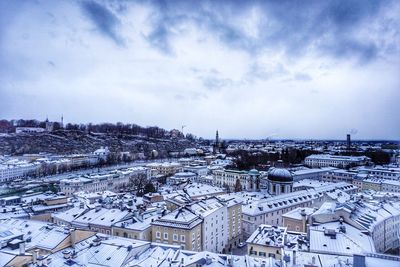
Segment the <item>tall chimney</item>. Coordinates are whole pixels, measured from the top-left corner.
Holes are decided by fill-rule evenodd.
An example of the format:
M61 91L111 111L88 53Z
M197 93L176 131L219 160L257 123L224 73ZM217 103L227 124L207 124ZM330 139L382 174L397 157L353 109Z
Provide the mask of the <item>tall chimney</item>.
M353 257L353 266L356 267L366 267L365 260L365 256L363 255L358 254L354 254Z
M347 134L347 150L350 150L351 146L351 135L349 134Z
M25 241L21 242L19 244L19 255L25 255Z
M292 257L293 255L293 266L297 265L296 264L296 250L293 250Z
M76 230L73 228L71 228L70 231L70 239L72 248L75 248L76 242Z
M37 249L33 251L33 263L37 263L37 259L39 255L39 250Z

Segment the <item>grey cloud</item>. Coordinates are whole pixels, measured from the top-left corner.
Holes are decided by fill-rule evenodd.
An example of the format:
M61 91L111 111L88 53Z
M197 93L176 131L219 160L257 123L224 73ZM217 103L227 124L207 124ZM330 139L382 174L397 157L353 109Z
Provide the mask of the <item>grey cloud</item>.
M264 81L278 77L281 77L286 75L289 73L287 69L280 63L267 67L259 64L260 63L254 62L249 68L249 69L244 78L244 81L251 82L253 82L257 80L261 80Z
M298 81L311 81L312 79L310 75L303 73L297 73L296 75L295 73L294 79Z
M53 61L49 60L48 62L47 60L47 63L50 67L55 68L55 63Z
M236 82L229 78L224 77L219 71L214 68L209 69L207 70L201 69L194 67L193 66L190 70L197 78L197 79L201 81L202 85L207 89L211 91L217 91L222 89L225 87L233 86L238 84L240 82Z
M123 46L124 44L124 40L118 32L118 26L120 25L120 21L118 17L106 7L96 2L92 1L83 1L81 4L83 9L88 17L96 26L100 33L107 37L111 39L118 45Z
M356 36L359 29L366 26L380 11L382 7L397 3L393 1L378 1L370 0L366 1L344 0L340 1L333 0L329 1L201 1L192 6L185 1L157 1L153 2L157 10L157 15L159 19L155 21L154 30L149 41L163 51L168 52L171 45L168 37L171 33L170 29L178 24L185 23L194 23L200 27L210 31L229 47L244 50L254 55L267 48L283 48L288 55L297 56L304 54L311 48L315 48L318 52L341 59L350 55L357 57L360 63L366 63L378 56L378 50L375 43ZM262 13L259 28L260 35L256 37L249 37L229 21L234 20L245 11L253 7L258 8ZM396 23L387 21L384 23Z
M149 35L143 37L151 44L151 45L162 52L166 54L171 55L173 54L173 49L172 49L168 39L169 37L169 33L167 27L163 24L158 24Z
M219 90L225 87L233 85L234 82L230 79L226 78L221 78L209 76L207 77L200 77L200 78L202 81L204 86L210 90Z

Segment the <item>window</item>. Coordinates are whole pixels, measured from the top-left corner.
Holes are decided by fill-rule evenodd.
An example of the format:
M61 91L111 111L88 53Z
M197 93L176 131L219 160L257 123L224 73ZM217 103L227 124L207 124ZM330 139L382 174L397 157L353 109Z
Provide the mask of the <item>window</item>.
M173 234L173 241L178 241L178 235L177 234Z
M161 234L158 230L156 233L156 238L161 238Z
M185 235L181 235L181 242L185 242Z
M164 232L164 239L168 240L168 233L166 232Z

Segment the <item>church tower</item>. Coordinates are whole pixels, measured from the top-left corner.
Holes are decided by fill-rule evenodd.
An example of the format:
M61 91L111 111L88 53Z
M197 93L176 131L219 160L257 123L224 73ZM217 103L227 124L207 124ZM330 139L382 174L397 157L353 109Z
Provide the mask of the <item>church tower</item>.
M46 124L46 131L51 132L53 131L53 123L49 121L48 117L46 117L45 126Z
M219 153L220 153L220 143L218 129L216 132L215 144L214 142L213 148L213 152L214 154Z

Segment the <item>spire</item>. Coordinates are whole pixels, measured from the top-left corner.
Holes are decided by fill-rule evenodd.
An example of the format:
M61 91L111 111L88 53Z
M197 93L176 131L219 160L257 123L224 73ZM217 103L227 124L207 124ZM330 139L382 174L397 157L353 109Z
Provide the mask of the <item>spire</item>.
M220 144L219 143L219 134L217 129L216 131L216 145Z

